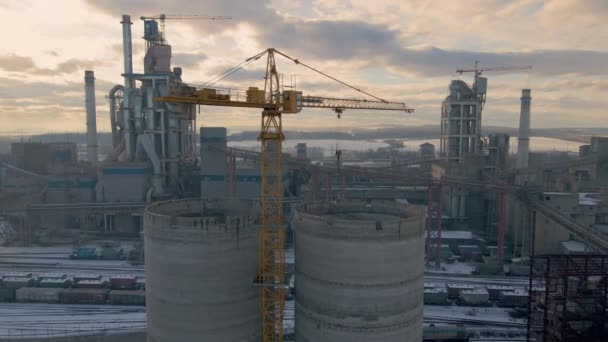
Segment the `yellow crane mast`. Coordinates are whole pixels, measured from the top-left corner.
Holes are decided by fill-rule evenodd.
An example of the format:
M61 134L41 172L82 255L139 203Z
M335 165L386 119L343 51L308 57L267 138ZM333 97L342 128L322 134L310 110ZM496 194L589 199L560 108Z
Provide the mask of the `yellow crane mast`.
M188 103L202 105L253 108L262 108L261 126L259 138L261 142L261 224L258 236L259 240L258 274L254 284L260 287L260 306L263 323L263 342L283 342L283 315L286 285L285 262L285 233L283 207L283 195L282 142L285 138L282 125L282 115L299 113L303 107L318 108L331 108L339 115L346 109L388 110L410 112L414 110L399 102L389 102L350 85L305 64L273 48L270 48L242 62L239 67L229 69L219 80L239 70L246 65L267 55L264 90L251 86L244 95L233 91L207 87L192 87L191 92L187 94L173 94L169 96L155 98L156 102L177 103ZM370 100L345 99L315 96L303 96L301 91L281 89L275 61L275 53L348 87L376 99Z

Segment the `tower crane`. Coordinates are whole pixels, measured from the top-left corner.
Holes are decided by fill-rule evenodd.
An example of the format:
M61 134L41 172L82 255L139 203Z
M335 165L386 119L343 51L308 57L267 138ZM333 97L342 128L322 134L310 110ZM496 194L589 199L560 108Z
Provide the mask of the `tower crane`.
M217 16L195 15L190 15L168 14L157 14L159 15L147 16L141 16L140 19L146 23L145 27L146 31L149 29L148 22L154 22L159 19L160 23L160 30L158 40L164 43L165 41L165 20L173 20L177 19L182 20L229 20L233 18L229 16Z
M532 69L532 65L522 66L505 66L495 67L479 68L479 61L476 60L473 69L459 69L455 72L459 74L467 73L471 72L474 73L474 78L473 91L477 94L479 101L481 105L482 110L486 101L487 79L482 77L483 72L490 71L499 71L522 70L527 70Z
M474 68L472 69L459 69L455 72L461 75L464 73L473 72L474 72L475 77L481 76L483 72L488 71L502 71L517 70L521 70L532 69L532 65L522 66L508 66L494 67L480 68L479 65L479 61L475 61Z
M389 102L335 78L312 67L273 48L269 48L215 78L215 83L241 69L248 64L266 56L266 71L264 88L250 87L244 94L207 87L193 87L190 94L175 94L155 98L156 102L177 103L186 103L202 105L253 108L262 109L260 134L258 138L261 142L261 223L258 235L259 241L258 272L254 284L260 287L260 305L263 323L263 342L275 342L283 340L283 314L286 284L285 273L285 238L283 204L282 142L285 138L283 131L282 118L283 114L297 114L305 107L314 108L330 108L339 114L348 109L381 110L400 111L410 113L414 111L404 103ZM322 75L356 91L373 98L373 100L346 99L318 96L303 96L302 92L293 89L283 90L280 83L274 56L279 55L297 64Z

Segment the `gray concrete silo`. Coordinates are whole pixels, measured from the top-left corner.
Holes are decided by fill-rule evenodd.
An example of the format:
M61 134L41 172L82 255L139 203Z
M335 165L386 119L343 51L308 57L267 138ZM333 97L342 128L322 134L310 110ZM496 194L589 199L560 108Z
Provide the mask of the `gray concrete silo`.
M243 203L225 200L208 200L193 199L162 202L147 207L145 213L145 236L147 323L147 342L236 341L259 341L261 337L261 321L258 309L258 290L252 285L257 269L257 240L252 209L247 209Z
M347 202L339 205L323 206L302 205L298 210L295 233L296 281L296 341L301 342L361 342L422 341L424 253L424 215L420 208L391 203L367 205L361 202Z

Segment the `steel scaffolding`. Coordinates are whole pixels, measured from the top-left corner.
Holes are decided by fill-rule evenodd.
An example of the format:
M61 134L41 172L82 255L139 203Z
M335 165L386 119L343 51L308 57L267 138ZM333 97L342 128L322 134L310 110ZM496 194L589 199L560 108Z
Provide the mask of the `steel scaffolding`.
M528 341L541 342L576 342L580 341L593 342L608 341L608 314L607 310L608 282L608 255L587 254L585 255L549 255L535 256L531 257L530 274Z

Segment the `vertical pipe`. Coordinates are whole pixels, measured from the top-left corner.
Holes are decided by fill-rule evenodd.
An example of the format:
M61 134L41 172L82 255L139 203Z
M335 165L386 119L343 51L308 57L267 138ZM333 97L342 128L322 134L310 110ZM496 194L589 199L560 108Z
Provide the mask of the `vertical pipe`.
M530 119L531 97L531 89L522 89L520 118L518 137L517 162L517 168L527 168L528 166L529 143L530 131Z
M534 269L534 264L536 260L534 254L534 240L536 217L536 212L534 209L532 212L531 237L532 235L531 241L532 239L531 249L529 259L529 265L528 304L527 312L528 316L527 325L527 341L531 341L532 335L532 307L535 302L533 287Z
M110 120L112 135L112 139L113 147L116 148L121 142L123 137L118 134L122 134L122 123L120 118L122 115L122 109L119 109L120 100L124 97L125 90L124 86L120 85L115 85L109 92L108 96L109 100L110 108ZM121 132L118 131L118 127L121 127ZM121 96L118 95L119 91L123 95ZM116 112L118 108L119 112Z
M442 233L442 184L438 183L435 190L436 202L436 208L434 208L433 215L436 222L436 236L435 257L436 257L435 261L435 265L437 269L441 269L441 255Z
M457 158L458 156L458 163L462 163L464 159L464 154L463 139L464 141L463 132L463 126L464 124L463 119L464 111L464 107L461 103L460 107L459 118L459 122L458 143L459 141L458 153Z
M431 265L434 260L436 269L441 268L441 240L442 236L441 232L442 228L442 187L441 183L434 183L428 186L428 194L427 217L426 226L425 255L427 267Z
M89 163L96 165L98 161L98 147L97 140L96 117L95 88L95 80L93 71L87 70L85 73L85 98L86 114L87 136L87 155Z
M132 24L129 15L123 15L122 19L123 45L124 75L123 73L125 88L123 102L123 127L125 146L125 159L130 160L134 157L135 141L135 133L133 130L131 119L131 105L130 101L131 91L135 86L132 76L133 71L132 58L132 47L131 26Z
M0 167L0 191L3 187L4 189L5 178L6 180L7 169L4 167Z
M111 91L109 96L110 108L110 121L112 136L112 142L113 148L116 148L120 140L118 137L117 127L116 114L116 100L115 96Z
M132 23L129 15L123 15L121 23L122 24L123 42L124 71L125 84L125 88L134 88L134 81L131 76L133 72L132 57L132 46L131 27Z
M320 171L318 167L314 166L312 166L311 174L311 188L312 198L313 202L317 201L320 190Z
M506 229L507 202L507 195L505 191L502 191L499 196L499 207L498 230L497 248L498 260L499 264L502 268L504 257L504 244Z
M327 202L331 202L333 200L332 189L332 176L331 174L327 174L327 185L326 189L327 193Z

